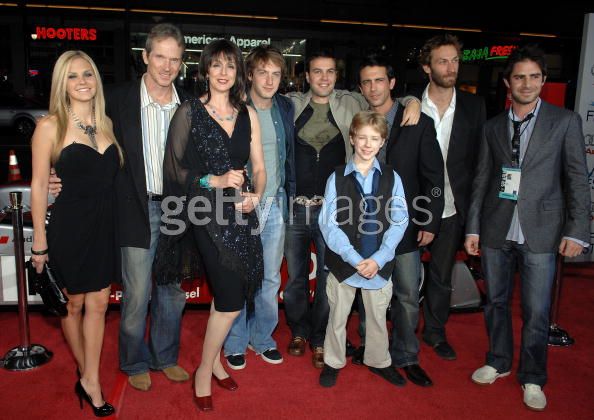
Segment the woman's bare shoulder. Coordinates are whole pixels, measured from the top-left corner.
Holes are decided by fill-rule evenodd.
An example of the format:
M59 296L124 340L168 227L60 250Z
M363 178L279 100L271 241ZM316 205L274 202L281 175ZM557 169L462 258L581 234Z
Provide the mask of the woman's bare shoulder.
M38 120L36 128L37 130L41 130L45 131L50 130L54 131L57 130L58 124L58 120L56 116L54 115L47 115Z
M53 144L58 132L58 118L54 115L47 115L38 120L32 139L32 144Z

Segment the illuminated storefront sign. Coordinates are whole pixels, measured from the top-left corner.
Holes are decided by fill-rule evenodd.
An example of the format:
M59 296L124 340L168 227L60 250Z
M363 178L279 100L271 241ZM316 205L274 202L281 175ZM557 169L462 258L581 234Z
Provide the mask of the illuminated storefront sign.
M245 38L238 36L231 35L229 38L230 41L234 43L240 48L252 48L261 45L271 45L271 38ZM194 45L201 45L203 46L209 44L212 40L227 38L203 34L203 35L196 36L186 35L184 39L187 46Z
M88 41L97 41L97 28L67 27L53 27L37 26L34 33L30 36L35 40L52 40L56 39L61 40Z
M471 62L485 60L483 61L496 60L506 60L513 50L517 48L517 45L495 45L490 47L487 46L479 48L471 49L464 49L462 52L462 62Z

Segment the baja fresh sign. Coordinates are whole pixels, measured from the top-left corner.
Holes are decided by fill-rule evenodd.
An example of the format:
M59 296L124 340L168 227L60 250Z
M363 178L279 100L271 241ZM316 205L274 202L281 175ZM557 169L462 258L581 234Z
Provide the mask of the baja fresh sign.
M250 38L232 35L229 38L230 41L234 43L240 48L252 48L261 45L271 45L271 38ZM205 34L201 35L186 35L184 39L187 46L194 45L200 45L204 46L213 41L219 39L223 39L227 37L208 35Z

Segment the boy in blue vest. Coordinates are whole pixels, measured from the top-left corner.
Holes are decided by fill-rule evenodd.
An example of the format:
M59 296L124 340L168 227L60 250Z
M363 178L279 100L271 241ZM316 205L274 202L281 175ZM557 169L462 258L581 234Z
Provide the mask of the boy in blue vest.
M338 167L327 181L324 200L319 219L319 226L327 245L325 257L325 262L330 271L326 288L330 310L324 345L324 365L319 381L321 386L330 387L335 385L340 369L345 366L346 322L358 287L361 291L367 317L366 342L364 363L371 371L397 386L403 386L405 381L391 365L388 336L386 325L386 311L392 296L392 284L390 277L393 269L395 250L408 224L408 213L402 184L399 176L389 166L380 164L376 157L387 136L388 130L385 117L376 112L362 111L354 116L349 130L350 142L354 149L353 158L345 165Z

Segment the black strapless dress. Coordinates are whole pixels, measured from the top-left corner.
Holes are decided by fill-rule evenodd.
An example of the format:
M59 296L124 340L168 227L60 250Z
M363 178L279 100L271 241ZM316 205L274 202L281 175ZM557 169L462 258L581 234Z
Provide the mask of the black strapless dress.
M63 148L55 166L56 172L62 181L62 190L52 208L49 225L47 231L50 264L69 294L83 293L102 290L120 278L119 253L115 229L116 224L114 180L119 167L119 159L116 146L110 144L103 154L82 143L73 143Z

